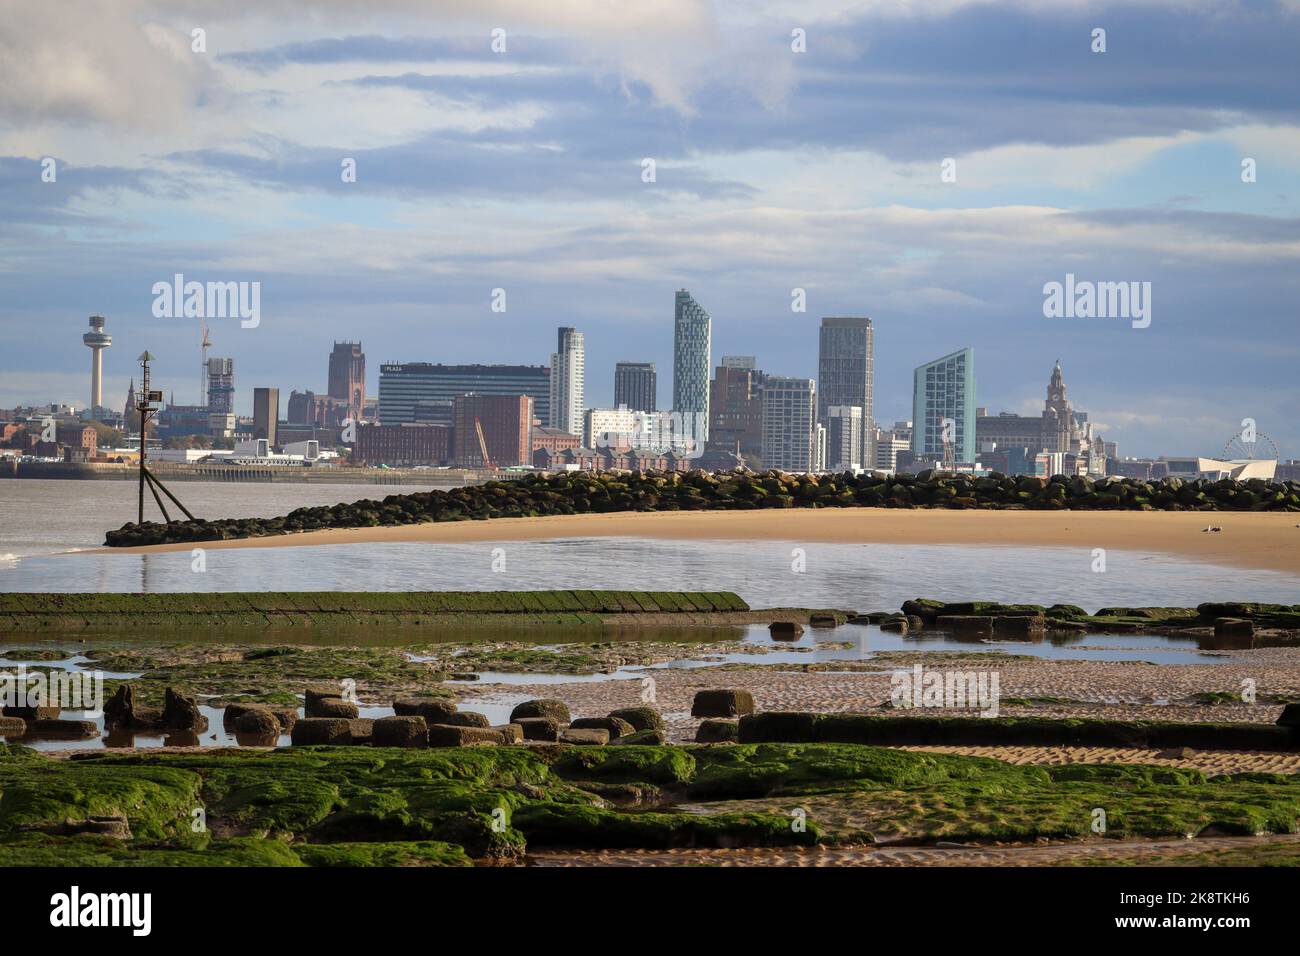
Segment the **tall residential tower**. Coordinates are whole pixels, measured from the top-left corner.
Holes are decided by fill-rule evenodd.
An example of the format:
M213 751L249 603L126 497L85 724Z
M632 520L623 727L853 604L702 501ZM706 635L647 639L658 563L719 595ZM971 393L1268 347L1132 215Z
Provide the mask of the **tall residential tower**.
M932 457L942 461L950 459L953 463L974 462L976 458L976 430L974 352L968 347L918 367L914 370L913 432L911 449L915 455Z
M676 292L675 315L673 389L673 411L682 415L684 427L702 444L708 439L710 390L711 347L711 318L687 290L683 289Z
M559 327L557 337L557 351L551 355L549 426L577 436L582 433L585 404L585 358L584 335L572 327Z
M615 369L614 406L626 406L633 411L653 412L657 410L657 376L655 363L618 362Z
M872 319L863 317L827 317L822 319L819 342L818 421L826 425L828 418L828 409L835 406L856 406L861 408L859 450L859 460L865 465L874 462L873 400L874 380Z

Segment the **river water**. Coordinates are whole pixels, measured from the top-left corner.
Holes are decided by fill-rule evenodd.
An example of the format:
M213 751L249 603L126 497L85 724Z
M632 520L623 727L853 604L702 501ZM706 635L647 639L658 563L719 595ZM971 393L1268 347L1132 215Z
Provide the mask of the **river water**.
M1194 605L1209 600L1300 601L1300 577L1272 571L1219 566L1152 553L1111 551L1103 573L1095 573L1090 549L892 544L821 544L793 541L690 541L629 538L578 538L531 542L399 543L204 550L200 561L188 551L153 554L65 553L100 546L104 530L119 526L133 516L135 488L127 482L0 480L0 591L174 592L179 591L628 589L633 590L729 590L756 606L834 607L860 611L897 609L904 600L917 597L1077 604L1091 611L1106 605ZM205 517L277 515L304 505L383 497L395 489L371 485L193 483L179 488L192 511Z

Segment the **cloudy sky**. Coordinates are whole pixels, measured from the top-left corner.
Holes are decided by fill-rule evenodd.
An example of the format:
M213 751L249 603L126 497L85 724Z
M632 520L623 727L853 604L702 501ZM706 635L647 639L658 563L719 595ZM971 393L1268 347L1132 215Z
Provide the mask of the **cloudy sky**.
M979 405L1036 414L1054 361L1061 359L1072 399L1129 455L1218 452L1248 416L1291 458L1300 455L1300 3L1056 2L693 0L367 0L69 0L60 4L0 0L0 404L86 401L89 353L79 342L89 313L105 313L115 344L106 355L107 402L120 405L141 350L158 355L157 380L183 403L199 398L197 320L153 317L151 286L182 272L188 280L261 282L261 325L212 319L213 354L235 358L239 411L250 412L253 386L323 390L332 340L361 339L375 390L381 361L546 363L559 324L586 331L589 405L609 404L616 360L657 361L661 403L670 401L673 291L688 287L713 316L714 354L755 354L770 373L815 376L819 317L862 314L874 318L877 419L910 418L912 368L964 345L975 348ZM1043 286L1070 273L1081 280L1151 282L1152 321L1044 318ZM807 312L791 312L793 288L806 289ZM491 311L494 288L506 289L506 313ZM357 182L342 182L343 160L355 160ZM42 182L43 159L55 160L56 182ZM1092 52L1094 29L1105 29L1105 53ZM655 160L655 182L643 182L643 160ZM504 30L505 51L493 52L492 31ZM1242 182L1245 159L1254 160L1255 182Z

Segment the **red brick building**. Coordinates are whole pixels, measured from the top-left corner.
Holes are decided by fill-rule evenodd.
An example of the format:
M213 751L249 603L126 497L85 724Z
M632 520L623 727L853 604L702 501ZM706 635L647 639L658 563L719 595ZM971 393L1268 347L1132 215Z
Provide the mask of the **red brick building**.
M56 429L56 439L58 444L67 447L84 449L87 456L92 457L97 454L98 442L98 433L92 426L66 425L59 424Z
M451 429L444 425L410 423L390 425L362 423L356 426L356 440L353 450L353 462L359 464L401 466L430 465L445 465L450 461Z
M532 443L533 399L526 395L491 395L471 393L455 396L453 408L453 446L455 462L463 467L509 467L528 466L532 464ZM481 427L489 461L484 462L478 434Z
M581 437L561 429L548 427L533 427L532 448L535 456L537 451L544 449L553 453L569 449L577 449L581 444Z

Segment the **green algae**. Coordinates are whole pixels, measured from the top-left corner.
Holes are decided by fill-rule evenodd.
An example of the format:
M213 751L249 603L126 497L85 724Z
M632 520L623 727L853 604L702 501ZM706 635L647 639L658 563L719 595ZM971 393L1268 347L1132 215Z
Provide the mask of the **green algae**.
M1233 833L1295 832L1300 818L1300 784L1295 777L1256 773L1209 777L1197 770L1125 765L1014 766L997 760L843 744L761 743L686 747L494 747L447 750L395 750L355 747L191 753L105 753L61 761L15 746L0 750L0 865L462 865L472 859L518 859L528 847L609 847L760 846L953 839L1014 841L1092 837L1096 809L1105 810L1107 838ZM132 832L129 840L60 835L64 824L93 816L125 816ZM191 827L194 809L202 809L205 825L198 833Z

